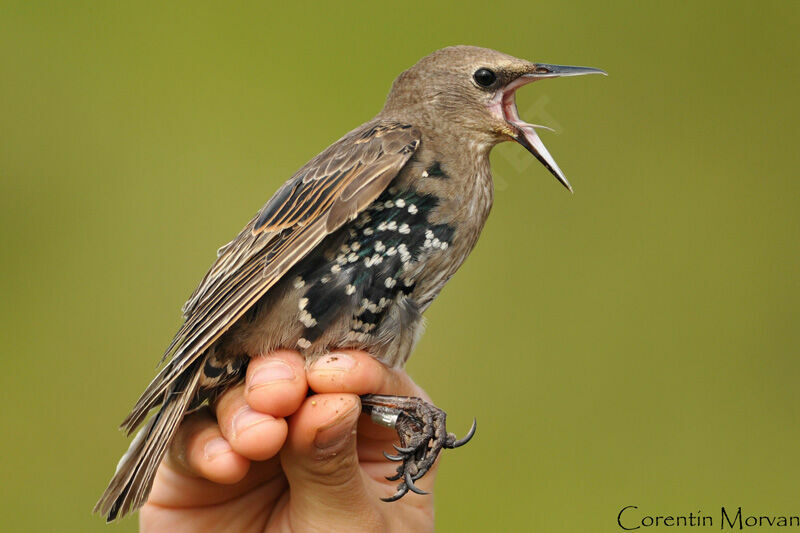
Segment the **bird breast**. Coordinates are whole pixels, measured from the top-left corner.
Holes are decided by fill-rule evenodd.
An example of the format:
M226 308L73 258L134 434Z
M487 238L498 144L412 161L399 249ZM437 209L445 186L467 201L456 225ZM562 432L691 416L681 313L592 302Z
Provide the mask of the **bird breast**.
M312 358L340 346L366 349L388 364L403 364L422 329L422 313L465 259L477 239L491 204L491 189L478 185L460 188L460 193L447 192L460 184L436 161L416 169L417 180L408 180L402 175L355 219L331 235L295 266L248 314L233 336L239 340L234 351L242 349L249 354L262 353L280 347L294 347Z

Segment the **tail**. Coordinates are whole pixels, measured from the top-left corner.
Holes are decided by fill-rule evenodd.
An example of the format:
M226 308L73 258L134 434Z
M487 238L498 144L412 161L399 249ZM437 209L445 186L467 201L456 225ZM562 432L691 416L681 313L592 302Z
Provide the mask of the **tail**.
M199 366L195 364L186 369L182 374L169 388L164 397L161 408L138 433L118 464L116 471L107 488L94 508L94 512L101 512L109 522L136 510L146 502L154 481L155 474L178 427L196 394L198 382L200 377Z

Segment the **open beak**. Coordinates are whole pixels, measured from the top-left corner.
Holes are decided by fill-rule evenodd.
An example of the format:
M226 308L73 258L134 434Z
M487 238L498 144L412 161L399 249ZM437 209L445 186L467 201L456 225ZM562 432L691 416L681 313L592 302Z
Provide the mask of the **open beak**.
M523 74L498 91L491 104L490 108L497 117L503 119L510 125L513 132L512 138L528 150L572 193L572 188L561 170L536 133L535 128L548 128L541 126L525 123L519 116L515 100L515 91L522 86L542 79L593 74L599 74L608 75L603 71L597 68L543 64L532 64L530 72Z

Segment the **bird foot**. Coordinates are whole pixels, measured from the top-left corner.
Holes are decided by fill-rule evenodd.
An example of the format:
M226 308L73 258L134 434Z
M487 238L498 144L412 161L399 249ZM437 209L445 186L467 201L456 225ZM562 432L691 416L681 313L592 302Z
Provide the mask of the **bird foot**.
M391 396L370 394L361 396L362 410L371 416L372 420L379 424L396 429L400 442L400 446L395 446L396 455L384 453L387 459L400 463L395 474L386 478L391 481L400 480L395 494L382 500L388 502L396 501L405 495L409 490L418 494L428 494L413 483L424 476L432 466L442 449L450 449L459 447L470 441L476 430L475 420L466 436L458 440L455 435L446 431L446 412L416 397Z

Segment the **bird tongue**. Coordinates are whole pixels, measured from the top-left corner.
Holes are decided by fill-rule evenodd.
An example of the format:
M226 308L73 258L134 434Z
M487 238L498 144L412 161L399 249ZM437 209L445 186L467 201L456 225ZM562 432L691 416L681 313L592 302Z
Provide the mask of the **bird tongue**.
M528 150L572 193L573 189L556 162L543 143L534 129L539 128L553 131L550 127L526 123L520 118L515 99L516 90L524 85L535 81L539 78L523 76L511 82L499 92L492 107L501 114L503 119L514 126L519 132L515 140Z

